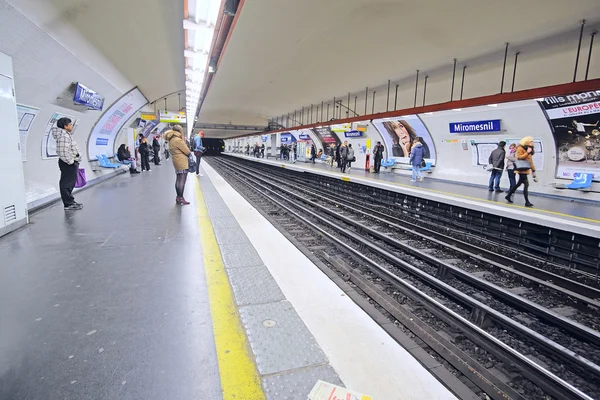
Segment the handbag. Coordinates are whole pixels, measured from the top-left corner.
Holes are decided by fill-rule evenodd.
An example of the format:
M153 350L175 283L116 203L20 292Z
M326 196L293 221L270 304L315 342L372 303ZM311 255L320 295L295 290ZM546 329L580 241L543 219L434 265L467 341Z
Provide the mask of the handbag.
M518 171L523 171L531 169L531 165L529 161L527 159L523 160L516 159L514 163L515 165L515 169Z
M85 169L81 168L79 168L77 174L77 180L76 178L75 188L80 188L84 187L87 183Z
M420 168L425 168L426 166L427 165L425 160L423 159L420 164Z
M196 163L191 153L188 157L189 166L188 168L188 172L193 173L197 172L196 171Z

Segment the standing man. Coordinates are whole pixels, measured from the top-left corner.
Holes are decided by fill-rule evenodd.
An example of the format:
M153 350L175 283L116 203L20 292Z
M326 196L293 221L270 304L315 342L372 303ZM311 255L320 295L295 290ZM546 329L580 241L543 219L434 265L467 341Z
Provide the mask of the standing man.
M57 120L57 127L52 129L52 134L56 142L56 148L59 159L58 163L61 174L59 185L61 197L66 211L82 210L83 204L77 203L72 194L77 178L79 163L81 160L79 149L72 136L73 132L73 126L72 121L68 118L64 117Z
M310 153L310 159L312 162L312 164L315 164L316 152L316 148L314 143L311 144Z
M488 161L492 168L489 183L489 191L503 192L499 186L501 177L504 169L505 164L505 160L506 154L505 149L506 141L500 141L497 148L493 151L491 153Z
M346 168L348 157L348 142L346 141L340 146L339 151L340 163L339 161L341 171L343 174L346 170Z
M263 143L260 148L260 152L261 158L264 158L265 154L264 156L265 150L265 144Z
M200 166L201 158L203 154L204 150L204 148L202 145L202 136L204 136L204 131L200 131L195 135L194 140L193 148L194 150L194 154L196 158L196 175L199 175L204 176L200 174Z
M381 166L381 162L383 159L384 146L382 145L380 141L378 141L374 149L373 148L374 164L374 172L379 174Z

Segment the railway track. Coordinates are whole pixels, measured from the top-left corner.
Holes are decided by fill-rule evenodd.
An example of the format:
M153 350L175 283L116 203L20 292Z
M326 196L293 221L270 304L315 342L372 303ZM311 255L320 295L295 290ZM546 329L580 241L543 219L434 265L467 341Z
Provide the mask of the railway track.
M328 241L325 249L318 239L313 248L326 263L355 285L392 319L416 336L433 356L443 360L451 371L468 379L483 398L546 399L591 399L599 395L598 384L600 373L597 363L600 358L598 332L592 328L598 319L594 288L570 278L557 279L551 272L521 263L454 238L447 241L440 238L444 230L432 231L425 227L407 224L381 211L374 211L365 204L357 204L347 192L341 196L322 190L323 183L300 178L283 170L224 158L208 159L228 180L284 229L301 225ZM538 303L559 301L563 297L568 300L561 305L568 304L583 323L563 316ZM536 302L519 295L508 289L520 289L523 281L543 288L545 292L537 296ZM504 286L490 282L485 275L494 273L508 276ZM303 241L312 240L309 234L299 232Z

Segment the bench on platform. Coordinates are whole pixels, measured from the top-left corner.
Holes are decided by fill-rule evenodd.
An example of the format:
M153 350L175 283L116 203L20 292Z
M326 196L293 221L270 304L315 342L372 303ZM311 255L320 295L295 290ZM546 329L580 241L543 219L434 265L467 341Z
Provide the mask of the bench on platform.
M594 175L590 173L573 173L574 178L572 182L568 184L563 184L555 183L554 187L558 189L567 189L583 191L591 191L591 187Z

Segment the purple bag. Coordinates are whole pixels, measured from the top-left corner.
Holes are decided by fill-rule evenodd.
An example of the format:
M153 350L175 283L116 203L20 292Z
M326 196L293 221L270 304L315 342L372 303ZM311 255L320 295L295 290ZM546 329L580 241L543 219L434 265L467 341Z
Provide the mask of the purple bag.
M84 187L87 183L85 169L81 168L78 169L76 184L75 182L75 188L80 188Z

